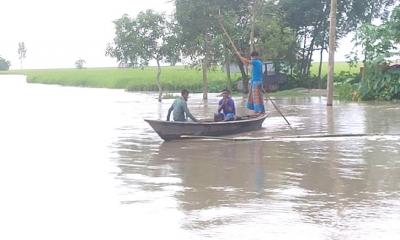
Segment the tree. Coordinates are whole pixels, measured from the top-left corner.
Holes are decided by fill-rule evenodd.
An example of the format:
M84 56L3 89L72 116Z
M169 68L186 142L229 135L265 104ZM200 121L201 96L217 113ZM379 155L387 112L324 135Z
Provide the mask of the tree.
M118 61L133 67L134 66L148 66L151 60L155 60L157 65L157 72L156 81L159 91L159 96L158 100L161 101L162 93L162 88L160 80L161 70L161 61L169 62L173 64L180 60L179 42L176 33L176 25L171 21L167 21L166 16L163 14L157 13L152 10L147 10L147 11L139 13L136 18L130 18L125 13L121 18L114 21L116 28L116 35L113 45L109 44L106 51L106 55L117 58Z
M176 12L177 21L182 28L183 34L183 51L184 55L190 57L194 64L201 64L203 72L203 99L207 99L208 85L208 78L207 74L208 70L212 64L221 63L227 64L227 60L233 55L227 56L227 48L231 49L230 45L224 35L218 21L222 21L228 33L231 37L239 51L245 55L249 55L250 51L251 19L256 0L204 0L200 1L194 0L175 0ZM248 74L242 62L237 57L236 59L242 74L242 79L245 92L247 92ZM265 1L256 1L260 3Z
M371 23L366 23L361 26L357 32L355 41L356 45L361 47L364 58L364 72L363 77L358 87L359 95L362 99L370 100L375 99L382 99L387 100L400 98L400 72L398 68L389 66L389 58L400 54L397 50L396 44L400 43L400 39L399 35L400 31L400 6L397 6L392 12L390 18L379 25L375 25Z
M347 6L350 6L346 21L352 26L350 29L352 31L356 29L359 24L367 23L371 24L374 19L388 20L387 19L390 13L390 7L394 5L397 0L343 0Z
M381 57L386 58L390 57L394 54L397 54L391 50L396 50L396 43L400 43L400 5L394 8L389 19L378 25L368 22L364 23L356 32L354 40L355 46L361 46L362 55L364 56L364 63L373 61L377 58ZM358 59L358 52L356 51L350 57L354 59Z
M75 66L77 69L81 69L84 68L84 64L86 64L86 61L85 60L80 58L80 60L79 58L76 62L75 60Z
M216 1L179 0L175 0L176 14L176 19L182 30L181 39L183 46L183 54L191 59L196 64L201 64L203 75L203 99L208 99L208 70L212 61L214 56L221 56L220 52L221 48L219 44L216 44L217 38L217 34L215 33L216 19Z
M9 70L9 68L11 64L8 60L5 59L0 56L0 70L7 70L5 71Z
M391 17L391 19L388 25L392 34L394 42L399 44L400 42L400 5L398 5L393 11Z
M237 0L233 1L229 1L221 2L219 8L222 9L219 13L219 19L222 23L226 29L229 35L241 54L246 56L250 56L251 48L252 44L255 45L257 36L256 36L256 27L255 20L258 20L254 16L260 16L259 8L255 8L256 1ZM246 67L240 59L234 53L234 56L239 67L242 77L241 77L243 88L243 93L248 93L248 87L249 75ZM229 49L233 50L231 46L229 46Z
M18 53L20 61L20 65L21 69L23 68L22 65L23 59L27 58L26 57L26 54L27 50L25 46L25 43L23 42L19 42L18 45L19 46L18 49Z
M306 79L309 77L310 69L313 53L317 49L322 52L326 49L328 44L327 40L328 32L328 22L330 6L330 0L280 0L277 5L284 17L285 24L296 31L298 45L296 72L299 78ZM376 18L385 18L390 7L394 4L395 0L337 0L337 32L336 39L339 39L358 28L361 23L366 22L370 22Z
M237 0L233 2L225 2L222 8L221 15L223 16L224 24L228 32L241 54L249 56L251 51L255 49L260 52L262 59L267 60L272 60L277 63L284 59L289 64L294 65L296 58L297 45L296 32L285 22L284 14L276 1L265 1L257 0L247 1ZM244 92L248 93L248 73L240 60L238 60L239 69L241 69ZM275 67L279 67L278 63Z
M125 13L121 18L114 21L115 27L115 32L116 36L114 38L114 44L108 43L106 50L106 56L110 56L116 58L118 62L122 65L130 67L135 67L138 63L138 51L140 51L140 44L137 44L139 41L135 31L136 31L136 22L132 19Z
M256 41L255 45L257 49L262 49L263 58L266 59L276 60L277 59L284 59L291 63L295 58L296 34L294 30L286 25L285 24L283 16L279 12L279 11L274 4L265 4L257 6L258 11L255 23L256 33L255 32Z

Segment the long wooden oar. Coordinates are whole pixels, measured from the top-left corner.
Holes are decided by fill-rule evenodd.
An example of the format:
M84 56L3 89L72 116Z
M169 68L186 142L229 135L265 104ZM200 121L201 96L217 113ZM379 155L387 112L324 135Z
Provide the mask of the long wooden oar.
M228 33L225 28L222 22L221 16L219 15L218 21L220 26L224 33L231 45L235 52L235 54L237 54L239 58L241 57L240 53L236 47L233 41Z
M268 101L269 99L274 107L278 112L284 119L291 129L293 129L291 125L284 115L282 113L273 100L268 96L266 96Z

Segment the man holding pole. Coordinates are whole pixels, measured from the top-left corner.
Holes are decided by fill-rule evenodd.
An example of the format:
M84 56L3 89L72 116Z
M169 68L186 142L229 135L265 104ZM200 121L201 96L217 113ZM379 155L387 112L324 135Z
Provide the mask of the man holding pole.
M256 115L265 113L264 101L263 96L263 74L262 69L263 63L261 60L257 51L253 51L251 54L251 58L250 60L246 58L241 56L239 52L236 53L242 62L246 65L251 64L252 68L248 100L246 106L248 109L253 110Z
M220 16L219 21L220 26L227 38L231 44L236 54L242 62L246 65L252 64L253 68L252 70L251 87L249 94L249 99L247 103L247 108L251 109L257 114L263 114L265 111L263 100L263 83L262 62L259 58L258 52L253 51L251 54L251 58L250 60L241 56L235 45L222 23L222 19ZM284 119L291 129L292 128L290 124L286 118L269 96L268 98L276 109ZM337 0L332 0L335 1Z
M246 66L250 64L252 65L252 75L250 83L249 95L247 104L246 105L247 108L254 111L255 114L258 115L265 113L263 94L263 76L262 67L263 63L260 59L258 51L252 51L250 60L242 56L238 50L235 45L222 23L222 19L219 17L219 24L227 38L231 44L235 52L238 57Z

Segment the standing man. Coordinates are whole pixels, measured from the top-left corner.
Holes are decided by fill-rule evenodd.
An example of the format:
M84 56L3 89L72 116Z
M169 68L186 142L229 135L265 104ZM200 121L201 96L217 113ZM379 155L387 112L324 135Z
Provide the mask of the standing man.
M253 51L251 54L251 58L250 60L242 56L241 56L239 52L236 53L242 62L246 65L252 64L252 71L250 85L248 100L246 106L248 109L253 110L256 115L265 113L263 94L263 74L262 69L263 63L261 60L257 51Z
M172 110L173 112L173 120L183 122L187 121L187 118L189 118L196 122L198 121L190 112L187 106L187 102L189 94L189 91L185 89L184 88L181 92L181 96L176 99L168 110L167 121L170 121L170 117Z

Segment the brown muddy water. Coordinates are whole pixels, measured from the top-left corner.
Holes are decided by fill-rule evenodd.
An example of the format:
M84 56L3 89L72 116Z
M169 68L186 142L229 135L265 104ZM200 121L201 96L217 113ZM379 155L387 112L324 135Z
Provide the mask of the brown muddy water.
M324 97L276 98L276 102L295 129L291 130L269 102L267 108L271 113L261 130L235 136L257 138L276 137L267 141L239 141L189 140L165 142L144 122L144 118L165 118L171 99L158 104L155 93L130 93L118 90L65 87L25 83L24 76L0 76L0 239L230 239L400 239L400 137L392 134L400 134L400 103L353 103L335 102L332 110L327 111ZM200 94L192 94L189 100L189 106L195 116L202 118L212 116L218 100L212 93L207 103L202 102ZM291 136L311 134L383 134L378 136L315 138L287 138ZM240 113L245 113L242 98L235 98Z

